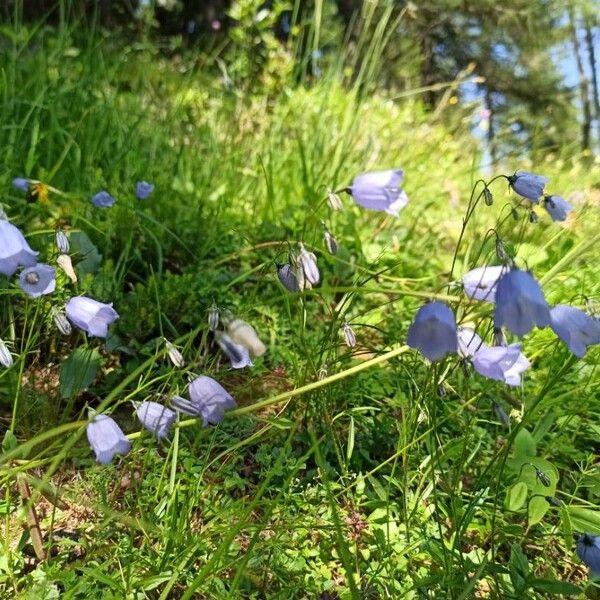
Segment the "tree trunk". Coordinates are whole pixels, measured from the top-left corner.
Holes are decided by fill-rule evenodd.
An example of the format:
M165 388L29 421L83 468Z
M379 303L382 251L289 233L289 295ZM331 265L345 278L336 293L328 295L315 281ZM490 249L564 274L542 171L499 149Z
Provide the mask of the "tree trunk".
M594 112L594 116L596 123L597 132L596 134L597 150L600 154L600 93L598 80L595 50L593 41L592 24L590 18L586 19L585 30L586 43L592 81L592 93Z
M588 79L585 72L581 58L581 53L580 44L577 35L577 30L576 17L573 11L569 10L570 27L575 59L579 77L579 89L582 103L583 119L581 134L581 142L582 150L588 150L590 146L591 116L591 108Z

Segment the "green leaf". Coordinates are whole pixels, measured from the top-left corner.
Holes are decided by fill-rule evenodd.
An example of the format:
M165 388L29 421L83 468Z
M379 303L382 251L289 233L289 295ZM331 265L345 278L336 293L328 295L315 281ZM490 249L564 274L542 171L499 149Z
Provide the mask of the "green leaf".
M567 506L562 506L560 509L561 522L564 539L566 547L571 547L573 540L573 530L569 512Z
M515 511L519 510L524 504L526 500L528 491L527 486L524 482L520 481L509 488L507 494L505 505L508 510Z
M528 521L529 526L535 525L541 521L548 510L550 506L548 502L543 497L537 496L533 496L529 502Z
M600 511L585 508L571 507L567 507L571 523L574 530L589 533L596 535L600 535Z
M524 242L519 247L515 259L526 263L530 268L547 260L548 256L547 252L541 246Z
M7 430L4 436L2 443L2 449L5 454L12 450L16 448L18 444L17 439L12 430Z
M81 279L87 274L94 273L98 270L102 261L102 257L99 253L96 247L90 239L87 234L81 231L72 231L69 236L71 244L77 252L76 259L76 268Z
M536 456L536 443L533 437L529 431L522 429L516 436L513 445L513 456L517 459L525 459Z
M521 546L517 544L513 544L511 547L511 554L509 564L510 569L509 574L516 592L520 592L526 590L526 582L529 572L529 566L527 558L523 552Z
M70 398L76 396L78 392L88 387L94 379L101 365L101 357L99 353L96 349L86 348L78 348L62 363L59 376L60 386L60 390L62 398Z
M529 581L529 586L540 592L546 592L552 594L575 595L581 594L582 590L577 586L570 583L556 580L544 579L534 579Z

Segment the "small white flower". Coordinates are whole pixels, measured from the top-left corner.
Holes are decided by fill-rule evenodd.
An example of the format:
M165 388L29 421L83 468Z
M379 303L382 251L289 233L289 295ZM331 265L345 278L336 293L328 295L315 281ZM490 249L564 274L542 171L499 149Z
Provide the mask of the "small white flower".
M4 341L0 339L0 362L4 367L9 368L13 365L13 359L11 354L9 350Z

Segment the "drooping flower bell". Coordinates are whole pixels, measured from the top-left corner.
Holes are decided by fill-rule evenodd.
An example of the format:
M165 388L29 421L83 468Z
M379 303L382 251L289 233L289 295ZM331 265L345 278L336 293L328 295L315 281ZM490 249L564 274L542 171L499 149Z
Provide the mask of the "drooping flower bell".
M25 178L13 178L12 183L14 188L20 190L18 191L28 192L31 184L30 180Z
M0 338L0 362L4 367L9 368L13 365L13 360L12 355L5 342Z
M550 325L550 311L539 284L529 272L513 268L502 276L497 284L494 317L494 326L498 328L505 326L516 335L520 337L526 334L535 326L542 328Z
M220 331L215 331L215 339L223 351L231 361L232 368L239 369L249 366L253 366L250 356L249 350L245 347L234 342L228 334Z
M407 342L410 347L419 349L425 357L432 361L439 360L449 353L456 352L458 348L457 329L455 318L451 309L442 302L434 301L422 306L417 313L408 331Z
M266 351L266 345L261 341L253 327L243 320L235 318L237 319L228 320L226 328L227 328L227 333L233 341L235 343L248 349L251 355L255 357L261 357Z
M538 175L528 172L522 171L507 177L509 184L516 193L534 203L538 203L539 199L544 193L544 188L549 179L543 176Z
M95 453L97 461L102 464L107 464L111 462L115 454L125 455L130 450L131 444L117 423L110 416L96 413L96 411L90 410L91 419L86 428L87 439Z
M135 193L136 197L141 200L147 199L154 190L155 186L149 182L143 181L138 181L136 184Z
M576 545L576 550L577 554L582 561L590 570L590 574L594 577L600 577L600 536L584 533L578 539Z
M348 191L356 203L365 208L385 212L397 218L400 210L410 201L400 186L403 180L404 172L400 169L369 172L356 177Z
M140 403L136 402L133 403L136 410L136 415L141 423L147 430L156 435L158 439L165 438L176 419L176 413L172 410L159 403L151 401L145 401Z
M101 337L106 337L108 333L108 326L120 317L118 313L112 308L112 304L105 304L88 297L82 296L78 296L70 299L65 307L66 314L70 321L77 327L92 336Z
M466 273L463 277L463 285L465 293L471 298L489 302L494 302L498 280L508 269L504 266L486 266L476 268Z
M103 190L91 197L91 202L97 207L102 208L106 208L111 207L115 204L116 200L113 196L111 196L107 191Z
M307 251L302 243L299 244L300 251L297 260L303 272L305 278L311 285L316 285L320 279L320 275L316 260L314 253Z
M58 250L61 254L66 254L69 252L70 246L68 238L64 231L58 228L55 235L55 240L56 246Z
M483 376L490 379L501 381L511 386L517 386L521 384L521 374L529 368L530 364L528 360L521 351L521 344L518 343L507 346L500 346L490 347L484 344L474 354L472 358L473 366L478 373Z
M215 380L207 376L200 376L192 381L189 388L189 401L176 395L172 400L172 405L179 410L193 416L198 416L202 417L204 426L211 424L217 424L223 419L225 411L236 407L236 403L232 396Z
M28 244L20 230L12 224L4 220L0 220L0 274L11 277L19 266L29 267L34 266L37 262L37 257L38 253L33 251Z
M546 195L544 198L544 207L553 220L554 221L565 221L569 212L573 211L573 207L565 200L561 196L555 195Z
M550 310L550 326L555 333L567 346L572 353L581 358L584 356L588 346L598 344L600 344L600 320L594 318L577 308L566 305L557 305Z
M286 289L290 292L297 292L300 290L297 277L295 272L291 265L286 263L277 265L277 275L279 280Z
M325 246L329 254L336 255L338 250L338 246L337 242L335 238L327 228L325 227L323 237Z
M19 284L22 290L32 298L36 298L40 296L52 293L55 289L56 282L55 277L55 269L48 265L40 263L34 266L26 268L20 273L19 280Z

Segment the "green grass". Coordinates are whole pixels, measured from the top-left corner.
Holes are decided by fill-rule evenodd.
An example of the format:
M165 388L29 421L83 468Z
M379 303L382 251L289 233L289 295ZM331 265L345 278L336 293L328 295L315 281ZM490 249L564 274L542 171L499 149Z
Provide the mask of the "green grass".
M523 349L533 364L516 390L462 371L455 357L432 367L404 345L411 318L425 299L446 295L464 324L489 315L489 307L467 303L458 286L446 285L471 191L478 178L481 155L469 127L470 106L448 106L435 116L424 111L416 95L394 102L375 88L375 74L365 67L351 83L337 62L321 78L294 85L285 63L279 82L250 94L224 88L218 76L192 54L166 58L149 42L122 46L111 35L6 27L1 31L5 52L0 60L0 184L4 209L45 259L52 260L54 230L60 224L69 231L80 280L75 287L61 276L54 295L31 301L6 277L0 284L0 334L16 355L13 368L0 370L0 410L4 438L0 588L5 598L545 598L574 584L585 587L587 575L575 554L571 532L600 531L598 449L600 382L597 346L580 362L546 329L526 336ZM458 250L453 280L476 265L495 261L494 227L523 268L526 264L543 283L547 300L584 306L584 295L598 300L598 166L574 157L549 156L545 165L507 164L502 172L531 167L552 177L552 192L585 194L568 226L512 220L505 179L493 184L494 206L477 208ZM129 402L184 393L189 375L214 374L240 404L219 426L205 429L186 419L163 444L139 429ZM361 171L402 165L410 202L398 219L359 209L345 196L343 213L329 212L324 189L344 187ZM269 348L250 370L232 371L208 332L207 311L213 302L253 324ZM81 293L113 304L121 316L107 342L78 334L64 339L54 329L49 308ZM133 439L132 452L107 467L96 466L84 436L87 405L111 411ZM308 294L289 295L276 280L275 263L286 261L288 246L301 240L317 254L324 282ZM61 395L59 369L76 348L85 348L100 367L86 390ZM19 473L28 479L48 559L36 560L16 480ZM15 175L39 179L56 188L48 204L28 203L9 183ZM180 345L188 366L175 370L166 359L162 335ZM104 187L119 199L111 210L94 209L88 198ZM330 257L322 247L322 218L341 244L338 256ZM157 184L154 194L143 203L133 198L133 184L140 178ZM359 338L353 352L344 346L340 328L347 317ZM56 487L64 504L57 508L40 493ZM504 426L493 409L496 402L510 413L510 426ZM539 483L530 462L551 477L549 489ZM375 70L382 33L368 46ZM560 499L560 506L542 504L545 495Z

